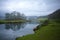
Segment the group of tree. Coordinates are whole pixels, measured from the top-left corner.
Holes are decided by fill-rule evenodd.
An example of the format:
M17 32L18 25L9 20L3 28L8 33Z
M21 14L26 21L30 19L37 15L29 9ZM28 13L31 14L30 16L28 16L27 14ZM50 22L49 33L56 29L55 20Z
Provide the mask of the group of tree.
M25 15L20 13L20 12L13 11L12 13L6 13L5 15L5 19L8 20L25 20L26 19Z

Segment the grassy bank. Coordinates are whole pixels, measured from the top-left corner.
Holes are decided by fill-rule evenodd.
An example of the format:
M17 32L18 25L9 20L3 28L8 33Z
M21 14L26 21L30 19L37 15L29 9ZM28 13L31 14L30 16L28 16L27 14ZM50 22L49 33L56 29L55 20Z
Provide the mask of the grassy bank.
M5 23L17 23L26 22L26 20L0 20L0 24Z
M39 29L35 31L35 34L31 34L21 37L15 39L18 40L60 40L60 23L53 21L48 21L48 24L46 25L41 25L41 28L39 25Z

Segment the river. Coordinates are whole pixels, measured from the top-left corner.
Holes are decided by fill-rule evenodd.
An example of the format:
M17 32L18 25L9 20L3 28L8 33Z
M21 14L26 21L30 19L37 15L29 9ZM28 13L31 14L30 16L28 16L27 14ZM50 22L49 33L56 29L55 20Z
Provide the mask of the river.
M34 34L34 33L33 29L39 25L38 23L13 23L15 24L12 23L10 24L0 24L0 40L14 40L18 37L20 37L30 34Z

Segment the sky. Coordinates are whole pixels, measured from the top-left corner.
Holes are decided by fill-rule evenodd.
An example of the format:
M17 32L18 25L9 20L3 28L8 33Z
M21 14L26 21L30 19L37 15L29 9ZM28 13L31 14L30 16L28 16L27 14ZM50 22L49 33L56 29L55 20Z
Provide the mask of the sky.
M27 16L44 16L49 14L53 12L58 9L60 9L60 0L0 0L0 15L3 15L8 12L16 11L21 13L22 14L23 13Z

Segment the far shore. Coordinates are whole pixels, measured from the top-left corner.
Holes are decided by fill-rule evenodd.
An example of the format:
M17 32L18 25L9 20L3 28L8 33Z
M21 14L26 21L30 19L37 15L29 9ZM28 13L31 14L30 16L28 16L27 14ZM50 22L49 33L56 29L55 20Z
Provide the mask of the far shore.
M28 22L25 20L0 20L0 24L9 23L19 23Z

